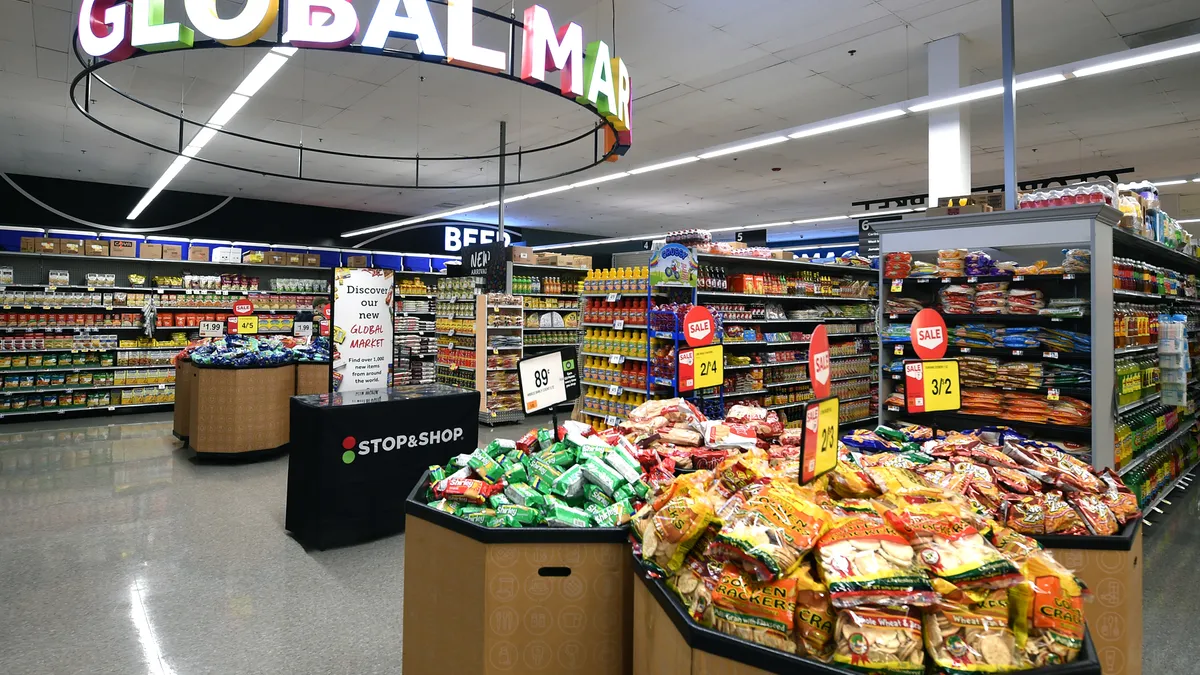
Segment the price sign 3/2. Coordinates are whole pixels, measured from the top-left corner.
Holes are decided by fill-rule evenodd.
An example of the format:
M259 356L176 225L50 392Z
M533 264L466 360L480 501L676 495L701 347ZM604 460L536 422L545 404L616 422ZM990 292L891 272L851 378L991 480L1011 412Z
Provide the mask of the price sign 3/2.
M959 377L959 362L953 359L927 361L905 360L905 387L906 407L908 413L956 411L961 408L961 395Z

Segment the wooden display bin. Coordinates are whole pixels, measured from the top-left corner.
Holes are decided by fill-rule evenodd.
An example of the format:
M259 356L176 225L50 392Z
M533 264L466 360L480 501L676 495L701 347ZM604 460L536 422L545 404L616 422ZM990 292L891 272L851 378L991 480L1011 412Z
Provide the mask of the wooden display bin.
M486 528L430 508L417 498L426 489L421 483L407 501L404 589L404 643L408 645L440 645L454 635L453 649L404 649L403 668L404 675L445 675L449 673L575 675L626 675L631 671L631 627L634 577L625 528ZM685 671L659 670L654 675L676 674Z
M294 364L270 367L239 368L206 367L194 365L195 385L190 393L188 445L200 455L232 455L279 449L288 444L290 431L290 399L296 388L296 370Z
M750 643L702 626L694 622L678 599L661 580L648 579L639 569L633 592L633 675L852 675L854 671ZM1020 671L1024 675L1101 675L1100 665L1090 637L1085 633L1083 649L1076 661L1070 664Z
M1080 537L1060 536L1035 537L1061 563L1076 574L1091 591L1092 597L1084 606L1084 612L1104 675L1141 675L1143 650L1143 543L1139 520L1127 525L1118 535L1110 537Z
M330 363L297 363L296 368L296 384L295 395L308 395L329 393Z
M184 360L177 363L175 377L175 399L173 409L173 433L177 438L186 441L190 432L191 403L196 382L197 368L189 361Z

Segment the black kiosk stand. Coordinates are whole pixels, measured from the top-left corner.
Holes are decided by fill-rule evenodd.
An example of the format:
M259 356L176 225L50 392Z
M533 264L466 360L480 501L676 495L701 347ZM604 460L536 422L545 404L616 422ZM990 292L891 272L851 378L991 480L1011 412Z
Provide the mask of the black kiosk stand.
M291 437L285 527L303 547L320 549L355 544L405 531L405 499L430 465L447 463L451 457L472 452L477 448L479 393L443 385L417 385L394 388L291 397Z

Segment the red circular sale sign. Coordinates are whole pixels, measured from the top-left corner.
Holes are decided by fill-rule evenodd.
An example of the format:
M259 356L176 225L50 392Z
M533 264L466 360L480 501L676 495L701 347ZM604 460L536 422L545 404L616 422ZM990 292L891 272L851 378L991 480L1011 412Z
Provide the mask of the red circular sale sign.
M828 337L825 325L819 325L814 330L810 341L808 361L810 379L815 399L823 399L830 396L831 388L831 374Z
M685 315L683 325L685 339L688 345L694 347L706 346L712 343L715 335L715 321L713 315L705 306L693 306Z
M232 310L235 315L240 316L248 315L254 313L254 304L248 299L244 298L236 301L233 305Z
M947 350L948 344L948 336L946 324L943 317L934 309L926 308L917 313L912 321L910 339L917 356L922 359L930 360L943 358Z

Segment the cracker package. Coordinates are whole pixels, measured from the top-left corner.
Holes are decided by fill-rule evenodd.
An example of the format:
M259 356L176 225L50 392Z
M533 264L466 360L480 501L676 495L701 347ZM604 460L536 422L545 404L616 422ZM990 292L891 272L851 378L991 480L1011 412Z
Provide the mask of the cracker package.
M783 578L762 582L755 580L735 565L727 564L723 569L713 597L713 608L714 626L717 630L744 640L794 654L796 646L793 638L796 607L796 580L792 578Z
M679 569L685 557L716 516L709 500L688 490L679 490L657 510L652 504L646 504L631 520L634 538L639 542L642 561L664 574L671 574Z
M675 591L694 620L702 625L709 627L713 626L712 598L717 585L720 580L725 564L711 559L705 552L720 526L710 525L694 545L685 558L685 562L678 571L667 579L666 583L669 588Z
M925 573L919 564L914 549L900 533L881 516L862 513L841 519L821 538L816 548L818 566L822 579L829 589L833 606L842 608L866 604L927 606L936 599Z
M859 671L890 673L909 673L916 675L924 673L924 652L921 620L913 610L903 607L861 607L841 610L837 613L836 648L832 659L835 664L847 666Z
M784 577L794 570L802 558L829 528L832 519L826 511L818 506L815 491L780 479L765 485L752 485L738 492L721 511L729 513L708 552L713 558L734 563L747 570L758 580L767 581Z
M1073 662L1083 646L1084 628L1083 587L1074 576L1045 552L1031 553L1021 567L1025 582L1010 589L1009 597L1017 646L1035 667Z
M938 606L926 612L924 618L924 638L927 651L938 675L958 675L968 673L997 673L1029 668L1030 664L1016 645L1016 636L1011 628L1007 589L970 592L964 592L943 581L938 581L934 583L943 594Z
M834 629L835 613L830 601L828 589L815 578L815 573L810 562L805 562L800 565L792 576L796 583L796 602L795 635L797 653L826 663L831 659L834 648Z
M959 515L959 507L952 503L928 503L910 505L888 513L887 517L908 539L922 562L934 575L961 588L1005 588L1020 582L1021 577L1017 568L988 542L970 522Z

